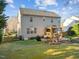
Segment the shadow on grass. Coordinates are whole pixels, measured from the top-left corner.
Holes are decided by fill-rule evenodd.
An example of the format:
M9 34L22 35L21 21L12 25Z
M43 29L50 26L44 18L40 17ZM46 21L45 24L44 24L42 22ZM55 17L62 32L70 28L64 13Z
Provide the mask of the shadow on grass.
M41 42L33 41L17 41L10 44L10 42L5 49L3 48L4 49L0 49L0 55L5 55L3 54L9 53L3 58L6 59L79 59L79 44L73 45L74 44L70 44L66 45L68 44L55 45L51 45L45 44ZM6 46L5 43L4 45Z
M63 49L59 48L61 49L49 49L43 53L45 54L45 55L53 57L50 59L54 58L52 59L79 59L79 47L77 46L69 46ZM48 59L49 59L49 58L48 57Z

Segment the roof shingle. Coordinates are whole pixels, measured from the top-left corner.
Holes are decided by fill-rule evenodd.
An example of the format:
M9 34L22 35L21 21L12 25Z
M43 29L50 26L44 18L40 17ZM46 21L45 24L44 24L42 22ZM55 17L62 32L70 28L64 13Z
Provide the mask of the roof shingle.
M24 8L20 8L20 11L21 15L32 15L37 16L41 16L54 17L60 17L60 16L53 12L44 11L40 10L36 10Z

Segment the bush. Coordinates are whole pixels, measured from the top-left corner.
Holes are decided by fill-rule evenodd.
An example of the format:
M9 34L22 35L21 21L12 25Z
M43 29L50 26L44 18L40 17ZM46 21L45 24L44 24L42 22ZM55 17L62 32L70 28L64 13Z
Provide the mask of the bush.
M31 37L28 39L32 40L36 39L36 37Z
M23 36L20 35L19 38L19 40L24 40Z
M39 41L41 41L41 37L40 36L36 36L36 40Z
M41 38L43 37L37 36L35 37L31 37L28 39L33 40L41 41Z
M67 35L71 36L75 36L76 34L74 30L71 29L74 27L70 27L67 32Z
M68 32L69 37L70 36L73 36L77 34L73 31L72 31Z
M74 30L77 36L78 34L79 36L79 22L75 24L71 27L73 27L72 30Z

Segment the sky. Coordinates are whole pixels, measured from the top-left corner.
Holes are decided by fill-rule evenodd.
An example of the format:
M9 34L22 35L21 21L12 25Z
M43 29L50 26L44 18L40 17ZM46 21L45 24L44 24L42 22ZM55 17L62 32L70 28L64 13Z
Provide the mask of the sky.
M57 13L59 15L60 15L63 20L69 17L74 16L79 16L79 0L6 0L6 4L7 2L8 4L5 9L6 10L5 13L7 16L17 16L17 13L20 7L25 8L27 8L39 10L43 10Z

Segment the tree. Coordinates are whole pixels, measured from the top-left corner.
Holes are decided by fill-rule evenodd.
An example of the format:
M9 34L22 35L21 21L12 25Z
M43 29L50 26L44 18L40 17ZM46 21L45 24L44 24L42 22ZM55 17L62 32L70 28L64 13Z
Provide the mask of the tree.
M74 24L72 30L74 30L78 37L79 35L79 23L75 23L77 24Z
M67 32L67 35L72 36L76 35L75 31L71 29L73 29L73 27L70 27Z
M6 17L4 13L5 9L5 8L7 4L5 1L6 0L0 0L0 44L2 42L3 30L6 24Z

